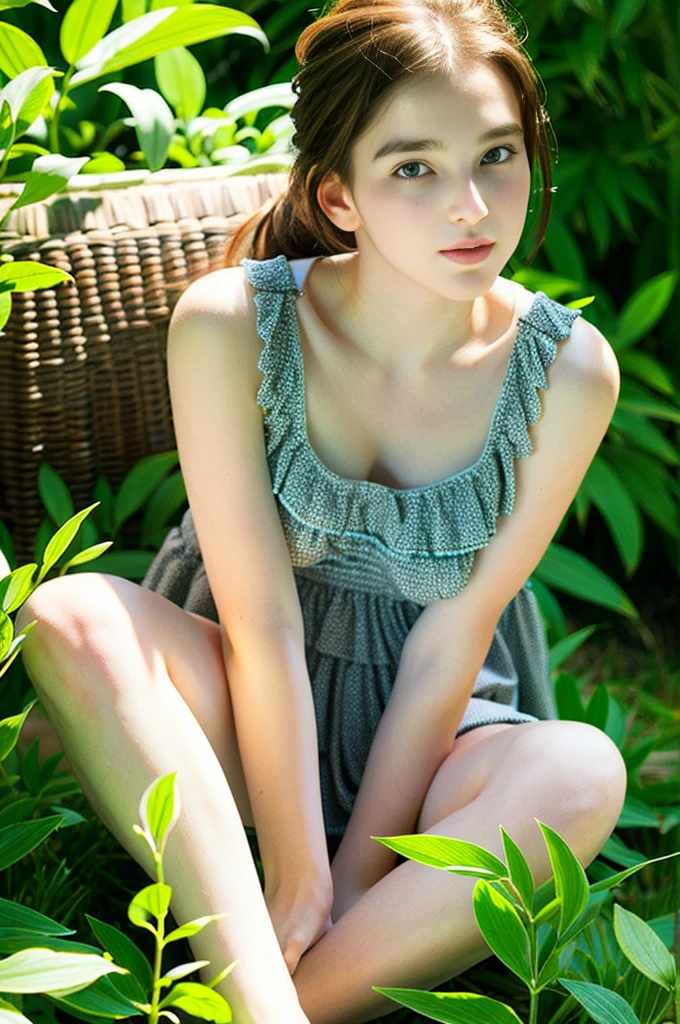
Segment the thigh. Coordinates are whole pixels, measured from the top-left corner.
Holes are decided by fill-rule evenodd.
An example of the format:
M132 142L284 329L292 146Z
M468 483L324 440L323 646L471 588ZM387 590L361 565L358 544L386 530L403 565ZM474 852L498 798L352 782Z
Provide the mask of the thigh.
M35 619L38 623L27 638L24 659L29 675L43 681L41 656L44 650L60 690L73 688L73 699L78 699L79 679L87 679L87 672L68 671L77 658L91 659L93 666L104 670L96 674L113 687L172 682L207 736L225 773L244 825L254 825L238 745L221 640L221 625L171 603L167 598L122 577L91 572L56 578L42 583L17 614L17 631L26 622ZM43 685L49 685L46 672Z

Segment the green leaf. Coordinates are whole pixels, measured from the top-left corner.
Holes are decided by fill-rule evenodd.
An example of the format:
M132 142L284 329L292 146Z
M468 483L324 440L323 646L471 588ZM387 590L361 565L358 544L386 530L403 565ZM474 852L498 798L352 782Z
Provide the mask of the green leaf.
M197 971L201 968L210 964L211 961L203 960L183 964L173 967L164 974L162 980L168 983L185 977L188 975Z
M0 614L0 661L4 661L9 656L14 638L14 632L13 625L8 615L3 610Z
M187 504L186 489L181 471L177 470L164 479L150 496L145 505L144 514L140 535L140 544L145 547L149 542L149 538L167 527L168 520Z
M89 988L75 992L51 993L50 997L57 1007L63 1009L87 1020L119 1020L142 1015L142 1011L114 987L110 977L102 977L94 982Z
M4 761L15 746L25 721L28 715L37 702L37 698L27 705L21 713L4 719L0 721L0 761Z
M550 647L550 668L552 673L558 668L576 652L590 637L594 633L599 629L606 628L604 624L592 624L575 631L565 636Z
M174 827L179 817L180 811L180 798L176 782L177 770L151 783L142 796L139 811L143 829L153 838L156 850L163 852L170 832Z
M433 992L414 989L371 986L373 990L414 1011L419 1015L449 1024L521 1024L520 1019L511 1007L485 996L466 992Z
M164 940L164 944L181 939L192 937L199 932L210 923L228 916L228 913L219 913L221 914L207 915L186 923L169 933Z
M563 838L550 827L536 819L544 837L551 863L555 880L555 896L561 900L561 911L559 927L560 932L565 932L580 915L587 905L590 891L587 877L583 868Z
M179 8L168 8L152 11L122 25L110 33L78 62L78 70L71 80L72 88L105 74L122 69L152 58L167 49L189 45L233 33L243 34L259 40L268 54L270 47L267 37L255 20L241 11L203 3Z
M672 404L660 398L632 378L622 377L621 382L618 402L621 409L658 419L680 423L680 409L676 404Z
M58 531L53 535L46 546L42 561L38 584L61 557L68 548L78 531L82 522L99 503L94 503L79 512L60 527Z
M232 1013L229 1005L225 999L215 991L199 983L181 982L172 989L159 1004L160 1008L174 1006L194 1016L221 1024L229 1024L232 1020Z
M535 882L530 867L520 849L501 825L500 827L505 857L508 867L511 880L518 892L527 910L531 910L535 891Z
M101 542L74 555L63 567L63 572L75 566L87 563L98 558L113 545L112 541Z
M10 865L19 860L41 843L62 823L63 819L61 815L46 817L38 820L24 823L17 823L0 829L0 870L4 870ZM3 988L0 984L0 992Z
M644 545L644 528L641 514L620 476L600 455L596 453L587 471L582 486L599 510L607 523L628 576L632 575L639 565Z
M38 488L39 494L47 511L58 527L75 514L73 500L68 487L61 475L48 462L42 461L38 471Z
M100 956L92 954L55 952L45 948L30 948L22 951L0 961L0 991L10 993L47 993L58 988L63 988L68 985L87 985L103 975L113 973L123 973L123 969Z
M206 81L204 73L198 60L185 46L179 46L162 52L154 57L154 69L159 88L166 101L173 107L178 118L189 120L198 116L202 110L206 95Z
M151 170L155 172L164 166L169 146L175 132L175 121L171 110L163 98L153 89L141 89L131 84L111 82L100 87L99 92L111 92L123 100L129 108L135 123L135 129L139 145Z
M645 861L592 884L590 888L591 893L594 893L613 888L646 865L667 859L671 857L680 855L680 850L673 853L649 860Z
M48 266L32 260L24 261L10 261L0 265L0 287L14 291L19 291L23 292L52 287L67 280L73 280L71 275L57 268Z
M128 518L144 505L163 479L178 463L178 450L171 451L144 457L133 466L122 482L115 503L114 530L118 530Z
M27 1018L12 1004L8 1001L0 998L0 1024L32 1024L32 1022Z
M60 46L63 55L68 64L75 64L97 44L107 32L117 4L117 0L71 0L62 20L60 31Z
M125 163L112 153L104 152L92 153L90 160L84 166L81 172L83 174L96 174L115 173L125 169Z
M541 561L535 570L535 574L541 582L585 601L613 609L630 618L639 618L639 613L628 597L614 581L587 559L575 551L553 542L548 547Z
M492 880L507 877L508 868L500 859L480 846L466 841L441 836L417 834L392 837L370 837L398 854L414 861L462 875L488 878Z
M619 366L622 374L632 375L655 390L671 398L675 393L675 386L671 372L656 358L647 351L635 349L624 351L618 357Z
M57 154L50 154L46 156L37 157L33 164L22 192L9 211L41 201L51 195L60 192L72 177L79 172L88 157L67 158Z
M160 918L164 918L168 911L172 892L171 886L162 883L156 883L144 888L134 896L128 907L128 916L131 922L140 927L145 927L152 932L156 930L154 926L150 926L150 922Z
M21 29L3 21L0 25L0 70L11 80L15 79L22 71L39 66L47 67L47 62L44 54L37 42L29 35Z
M110 925L86 913L85 916L96 937L104 949L110 953L116 963L125 968L138 980L145 993L150 992L153 982L153 971L145 955L129 937Z
M680 465L680 453L671 441L652 423L646 417L624 409L617 409L612 417L611 426L625 436L626 440L633 444L637 448L646 451L671 465ZM607 449L603 452L606 456Z
M635 914L626 910L620 904L615 904L613 925L616 938L622 951L635 968L658 985L669 991L673 989L678 979L674 958L651 927Z
M9 103L12 119L16 125L14 140L24 133L36 120L54 90L54 83L52 77L54 69L41 64L22 71L9 81L0 92L0 103L5 100Z
M97 567L98 571L138 581L144 577L157 552L130 550L122 550L118 551L112 550L99 556ZM76 567L76 572L80 571Z
M476 884L473 895L473 907L476 920L484 938L495 955L529 986L532 976L530 958L529 937L513 904L484 879L480 879Z
M573 979L559 978L558 980L582 1005L596 1024L640 1024L639 1019L624 998L613 991L592 983L579 981Z
M0 929L14 929L33 933L37 935L45 935L62 936L75 934L75 930L66 928L38 912L7 899L0 898Z
M625 304L618 317L613 345L617 352L628 347L641 338L645 337L658 322L665 312L673 295L678 279L678 270L662 272L642 285Z
M0 331L4 328L9 318L11 311L12 302L11 297L11 292L0 292ZM2 219L0 219L0 224L2 223ZM10 213L9 209L6 213Z
M678 510L678 504L673 492L674 480L664 466L648 455L628 447L620 450L617 446L611 445L607 449L607 458L625 478L627 487L634 498L644 511L665 530L674 536L680 538L680 516Z

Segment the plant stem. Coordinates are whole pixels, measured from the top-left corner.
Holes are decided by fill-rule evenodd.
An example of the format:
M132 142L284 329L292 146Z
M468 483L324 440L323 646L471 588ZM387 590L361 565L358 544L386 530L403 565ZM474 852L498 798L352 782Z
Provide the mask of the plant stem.
M70 65L65 74L63 79L62 86L50 123L49 130L49 135L50 149L52 153L59 153L59 142L58 129L62 103L68 93L70 80L75 70L75 65Z
M163 947L165 919L165 914L158 917L158 927L155 934L156 944L154 959L152 996L150 1013L148 1019L148 1024L158 1024L159 1014L160 988L161 967ZM161 854L157 852L154 856L156 862L158 883L163 884L164 880Z

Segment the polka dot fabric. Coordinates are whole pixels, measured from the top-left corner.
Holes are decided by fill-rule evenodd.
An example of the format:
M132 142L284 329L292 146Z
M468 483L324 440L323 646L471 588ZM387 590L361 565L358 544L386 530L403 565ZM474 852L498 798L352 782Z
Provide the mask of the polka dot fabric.
M316 713L322 798L327 835L342 835L349 819L375 731L388 701L406 636L427 604L460 593L471 575L475 552L491 542L499 515L510 515L515 504L515 459L532 454L529 429L542 415L538 391L548 388L546 371L581 310L570 309L538 290L528 311L521 318L483 454L473 466L433 485L404 489L338 476L322 463L311 446L306 427L305 377L296 300L300 292L299 267L311 260L289 261L281 254L268 260L241 260L254 291L257 330L263 345L258 363L263 379L256 398L263 413L267 459L277 508L290 555L304 621L306 656ZM483 724L556 718L544 625L529 580L504 610L457 735ZM171 529L142 583L185 608L218 621L189 508L180 525Z

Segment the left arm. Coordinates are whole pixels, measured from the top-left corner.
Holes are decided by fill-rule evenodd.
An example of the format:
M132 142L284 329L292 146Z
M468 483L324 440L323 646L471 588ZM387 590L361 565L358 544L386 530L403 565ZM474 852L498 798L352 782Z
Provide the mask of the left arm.
M477 676L486 659L500 615L535 570L570 506L605 435L618 399L620 375L614 351L596 327L579 317L548 370L550 382L542 416L532 430L532 454L515 460L516 500L512 514L498 518L496 533L488 545L477 552L469 581L459 595L433 602L421 613L406 639L392 693L375 735L348 826L330 869L338 893L370 888L395 866L396 854L369 837L413 834L427 790L441 763L450 752Z

